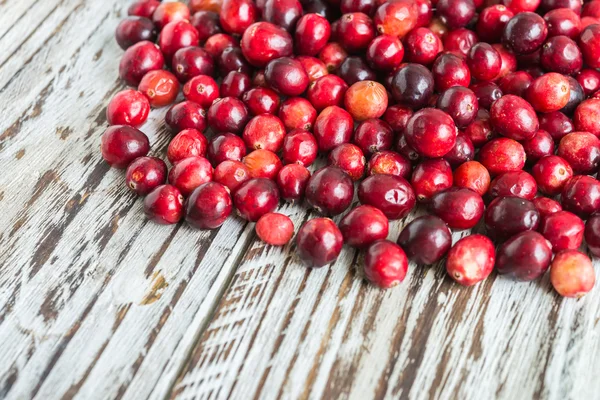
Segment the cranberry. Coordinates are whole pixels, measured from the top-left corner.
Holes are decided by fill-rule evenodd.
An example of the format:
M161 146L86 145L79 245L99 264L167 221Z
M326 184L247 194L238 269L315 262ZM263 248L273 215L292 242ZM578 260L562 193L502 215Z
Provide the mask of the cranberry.
M470 88L475 94L477 98L479 106L483 109L489 110L494 102L502 97L503 93L501 89L494 83L490 82L480 82L471 85Z
M220 97L220 92L219 87L216 82L212 77L205 75L199 75L190 79L183 87L183 94L187 100L196 103L203 108L210 107L215 100Z
M361 81L353 84L345 93L345 106L348 111L356 121L363 121L368 119L381 117L387 108L388 103L387 92L382 84L372 81Z
M173 103L178 95L179 87L179 83L173 74L165 70L155 70L147 73L142 79L138 87L139 92L143 93L149 99L149 104L153 107L162 107Z
M517 197L497 197L489 205L485 213L485 222L488 233L488 236L492 236L501 240L506 239L523 231L530 230L536 230L540 221L540 213L531 201Z
M277 152L281 149L286 131L284 125L278 117L268 114L262 114L251 119L246 126L243 133L243 138L248 148L257 149L265 149L273 152Z
M278 58L291 56L293 51L293 46L292 39L289 33L277 26L268 22L261 21L253 24L244 32L241 42L241 49L248 62L254 66L259 67L264 67L272 60Z
M168 24L172 22L183 21L189 20L191 15L190 11L186 4L179 2L166 2L160 4L156 9L152 15L153 21L159 30L161 30Z
M595 272L591 261L588 256L576 250L563 250L557 254L552 262L550 270L550 280L554 288L561 296L566 297L580 298L590 291L591 291L595 284Z
M587 220L584 233L585 240L590 251L595 257L600 257L600 214L594 214Z
M146 18L150 19L158 7L161 3L157 0L138 0L130 5L128 9L128 16L137 16Z
M148 219L160 224L174 224L180 221L183 215L183 207L184 199L180 192L176 187L166 184L157 187L146 196L143 203L144 207L144 212Z
M111 99L106 112L108 123L111 125L128 125L136 128L144 124L148 117L150 109L150 104L147 98L139 91L127 89L118 93Z
M556 195L560 193L566 184L573 175L573 170L567 161L558 156L550 155L539 160L533 167L532 172L539 187L540 191L548 195Z
M120 47L124 50L141 41L148 41L153 42L157 36L153 22L147 18L136 16L129 16L121 21L116 30L116 40Z
M255 222L261 217L266 214L274 211L279 202L279 192L276 184L272 180L263 178L254 178L245 182L238 187L233 197L235 206L238 210L238 214L243 218L251 222Z
M279 97L275 92L267 88L257 87L251 89L244 93L242 100L250 112L255 115L268 114L275 114L279 107Z
M332 72L338 69L342 63L348 56L346 52L339 43L333 42L329 42L322 48L318 55L320 60L325 64L329 72Z
M471 286L487 278L492 271L495 263L495 249L491 240L484 236L479 234L475 234L460 239L449 251L446 263L446 269L451 278L461 285L467 286Z
M306 131L300 130L293 130L284 137L283 146L283 154L282 159L285 164L298 163L304 166L308 166L312 164L316 158L318 148L316 140L313 135Z
M195 189L185 204L185 219L188 224L197 229L215 229L221 226L232 212L232 201L227 188L222 184L215 182L208 182Z
M209 37L222 32L220 27L219 14L216 12L206 10L202 10L195 13L194 14L191 19L190 22L198 32L200 43L204 43Z
M471 48L479 41L475 32L464 28L458 28L460 29L453 30L447 33L443 38L443 42L444 50L464 58L466 58Z
M582 102L576 107L573 119L575 130L588 132L593 134L598 137L600 137L600 126L597 121L600 121L600 99L592 98Z
M295 36L295 47L298 53L299 54L313 56L317 55L327 43L330 37L331 33L330 25L327 19L317 14L312 13L304 15L300 18L296 26Z
M342 169L334 166L328 166L317 171L312 175L308 182L305 193L307 201L310 205L321 213L327 215L337 215L343 212L350 206L354 193L354 187L351 179Z
M547 217L549 215L562 210L562 206L556 201L552 199L545 197L536 197L533 202L540 214L540 217L543 218Z
M474 2L470 0L438 0L436 6L436 12L450 29L460 28L466 26L473 18L476 14L476 11Z
M172 60L172 68L173 72L180 82L185 83L196 76L203 75L211 76L214 71L214 63L210 54L206 51L198 47L186 47L176 51Z
M302 4L297 0L267 0L263 12L263 18L268 21L273 23L289 31L293 30L303 13Z
M473 160L475 155L475 149L473 144L471 140L467 135L463 133L459 133L457 136L455 145L444 157L445 160L449 162L452 167L457 167L466 162Z
M439 261L448 251L452 244L452 236L448 227L442 219L432 215L426 215L415 219L403 229L398 239L398 243L405 251L410 260L420 264L430 265Z
M294 226L292 220L285 215L278 213L267 213L261 217L257 222L255 228L258 237L265 243L276 246L282 246L288 243L291 239L294 233Z
M246 147L244 141L237 135L230 133L223 133L212 138L208 147L208 158L213 165L217 165L227 160L241 161L246 154Z
M192 12L208 11L216 13L219 13L222 4L222 0L189 0L189 7Z
M391 148L393 143L393 134L392 130L387 123L378 119L368 119L358 125L353 137L353 142L360 147L363 152L368 156L383 150L387 150Z
M327 75L319 78L309 85L306 97L318 112L330 106L342 106L345 94L348 88L348 86L342 79L335 75Z
M299 257L305 265L311 268L317 268L322 267L336 260L340 253L343 245L343 239L342 234L338 228L332 220L328 218L316 218L308 221L300 228L296 238L296 247Z
M434 80L430 71L424 66L417 64L406 64L397 71L393 79L392 86L392 93L395 99L400 103L414 109L420 108L426 105L433 94L434 84Z
M411 62L426 65L431 65L437 56L443 49L443 45L441 39L428 28L420 27L409 32L405 39L406 55L407 60Z
M474 79L485 81L489 81L495 79L500 72L502 61L499 53L488 43L476 43L469 51L467 59L467 63Z
M583 29L579 38L579 44L584 60L589 67L594 68L600 68L600 24L592 24Z
M540 48L544 42L548 33L548 29L545 22L542 17L532 12L522 12L517 14L506 24L503 35L502 40L506 47L518 55L531 53Z
M220 23L224 30L232 34L243 34L246 29L247 28L254 23L257 18L257 10L253 0L223 0L220 12Z
M345 14L341 17L337 32L338 32L340 44L349 52L353 53L365 50L369 44L375 37L375 29L373 25L373 22L370 17L363 13L358 12L354 13Z
M418 11L416 2L405 0L398 0L400 1L387 2L379 6L374 17L374 23L379 34L387 34L401 39L410 31L417 26Z
M506 138L498 138L490 141L482 148L479 154L479 160L487 169L491 175L497 175L505 172L521 170L525 166L526 155L523 146L518 142L512 139Z
M578 82L577 80L570 76L567 77L570 87L570 94L569 99L567 103L560 111L567 114L571 115L576 108L585 98L584 90Z
M212 180L213 174L213 169L208 160L203 157L197 156L191 156L176 163L169 173L169 183L178 188L184 197L189 196L194 189L203 184Z
M468 87L470 83L471 79L470 71L465 60L461 57L451 53L442 53L435 61L432 67L432 71L435 84L435 88L439 91L444 91L453 86L461 86Z
M390 71L398 67L401 63L404 56L404 48L401 41L397 37L393 37L388 35L382 35L372 40L368 45L366 57L370 66L375 69L381 71Z
M520 281L530 281L538 278L544 274L549 268L552 257L552 246L540 233L528 230L520 233L511 238L500 247L497 255L496 266L500 274L506 274Z
M441 38L445 36L448 32L448 28L447 27L441 19L437 17L433 17L435 18L432 18L428 26L426 27L428 28L437 36Z
M252 75L252 69L251 67L243 55L242 50L238 47L229 47L224 49L220 56L219 55L218 63L221 75L225 75L232 71L236 71L244 73L248 75Z
M342 108L335 106L330 106L323 110L316 119L313 132L318 144L319 150L326 152L331 150L341 144L349 142L351 138L353 130L353 120L350 114Z
M484 209L484 203L480 195L470 189L464 188L453 187L444 191L434 194L431 199L431 207L432 212L441 218L453 229L468 229L472 228L476 225L483 215Z
M502 135L515 140L527 140L532 138L537 132L539 128L539 122L536 114L532 106L526 101L521 98L514 95L505 95L493 104L491 110L491 122L496 131Z
M229 97L217 99L217 100L213 102L208 111L208 123L216 132L224 132L241 133L249 119L248 111L241 100Z
M243 94L249 90L251 86L251 81L249 77L245 74L240 72L235 71L231 71L224 77L220 87L220 97L232 97L241 98Z
M206 137L200 132L194 129L185 129L178 133L171 141L168 146L167 155L168 160L173 164L185 158L193 156L199 156L203 157L206 155L208 144Z
M327 68L323 62L317 58L308 56L297 56L296 60L300 62L308 75L309 79L311 83L315 81L319 78L325 76L329 74Z
M308 85L308 76L300 63L296 60L287 57L283 57L274 60L268 63L265 70L265 76L267 83L272 89L281 94L287 96L297 96L303 93L306 89Z
M299 164L288 164L279 170L277 177L277 182L282 198L289 201L297 201L303 198L308 181L311 176L310 172L303 166Z
M164 58L160 50L154 43L147 41L142 41L133 45L126 50L120 62L119 69L120 78L125 81L128 85L137 87L145 74L150 71L163 69L164 64Z
M311 130L317 116L317 112L309 101L300 97L293 97L285 100L280 106L278 114L288 132L289 131L294 129Z
M420 202L428 202L432 196L451 187L453 183L452 169L448 162L442 159L434 159L430 160L426 160L417 165L412 174L411 183L417 197Z
M542 158L549 155L553 155L555 150L554 146L554 142L552 136L547 132L543 130L539 130L534 137L528 140L522 142L526 155L528 163L533 164L540 160Z
M600 17L600 3L596 1L590 1L583 5L583 6L581 14L583 17L594 17L596 18Z
M361 205L351 210L340 222L339 227L342 233L345 243L353 247L363 248L376 241L385 239L389 231L389 223L387 218L383 212L376 208L368 205Z
M407 215L415 206L415 194L409 183L404 179L398 176L377 174L368 177L359 184L358 191L358 197L361 203L373 206L379 209L390 219L400 219Z
M245 182L251 179L250 171L244 164L239 161L233 160L225 160L218 164L214 172L213 180L227 187L231 193L235 193L238 187Z
M342 13L360 12L364 13L368 15L373 15L376 10L378 2L375 0L340 0L340 9Z
M588 96L594 93L600 89L600 72L593 69L583 69L578 75L577 73L576 79L584 91L585 96Z
M458 127L466 127L476 118L478 111L478 100L473 91L465 87L459 86L455 86L444 91L437 99L437 108L445 112L450 115Z
M177 21L168 23L162 30L158 40L160 48L163 53L167 63L171 63L172 60L175 53L182 48L199 45L199 36L197 31L188 21Z
M248 167L253 178L265 178L274 180L282 166L283 166L278 156L274 153L268 150L263 149L259 149L253 151L243 158L242 162Z
M150 146L148 138L144 133L133 127L124 125L115 125L108 128L103 135L101 141L101 150L103 159L110 165L115 168L124 169L134 160L139 157L145 156L150 151Z
M557 154L566 160L571 166L576 174L583 174L592 173L596 171L600 162L600 139L588 132L572 132L562 138L558 146Z
M568 134L574 131L574 125L572 121L565 115L561 112L558 111L550 113L542 114L539 119L540 129L548 132L554 140L558 140L558 141Z
M582 55L576 43L571 39L565 36L556 36L549 39L542 48L541 55L541 64L546 70L563 74L573 74L581 70L583 63Z
M408 260L402 248L390 241L384 240L380 240L371 244L366 251L364 272L367 279L373 284L384 289L390 288L395 286L404 280L408 269Z
M154 157L139 157L132 162L128 167L126 173L126 184L132 191L139 195L146 195L158 186L165 183L167 174L167 166L161 159Z
M526 94L529 101L538 112L548 112L557 111L564 107L568 102L570 94L570 85L568 80L562 75L554 72L550 72L534 80L530 87L527 90Z
M169 109L165 117L165 121L172 131L177 132L187 129L195 129L201 132L206 128L206 113L202 107L198 104L190 101L185 101L174 105Z
M238 40L232 36L222 33L218 33L208 38L204 45L204 50L211 56L215 59L219 59L225 49L232 47L238 46Z
M382 117L383 120L390 126L394 133L399 134L403 133L410 118L413 114L413 112L410 108L404 107L400 105L391 105L386 111Z
M536 180L528 173L524 171L513 171L504 173L495 178L490 184L489 193L490 197L493 198L505 196L515 196L529 200L533 200L537 192L537 187Z
M572 178L567 182L563 189L561 196L561 200L563 208L578 215L583 218L587 218L592 214L600 209L600 182L590 176L580 175Z
M351 85L357 82L366 80L375 81L377 77L374 71L371 70L363 59L355 56L351 56L346 58L342 63L339 68L337 72L340 77L349 85Z
M369 161L367 167L367 175L381 174L385 174L399 176L405 179L411 178L411 162L401 155L393 151L383 151L374 154Z
M359 147L350 143L345 143L336 147L329 153L328 160L329 165L333 165L339 167L350 176L352 180L357 181L361 179L364 174L366 160L363 153Z
M431 0L414 0L417 5L417 27L427 26L431 22L433 15L433 6Z
M550 215L543 219L540 228L540 232L550 241L555 252L567 249L576 249L582 244L584 229L584 224L582 220L574 214L567 211L560 211Z
M528 88L530 87L534 79L530 74L524 71L517 71L515 72L511 72L505 75L499 82L499 86L502 91L505 95L514 95L520 97L524 97Z
M486 193L490 185L490 176L488 171L483 165L476 161L468 161L458 167L455 171L453 177L454 186L468 188L476 192L482 196Z
M495 137L495 133L492 129L490 121L489 113L485 110L479 109L478 116L475 121L474 121L465 128L464 132L466 136L470 139L474 147L478 148L484 145L488 142L494 137Z
M451 117L443 111L431 108L426 108L415 113L409 120L404 135L408 144L421 155L427 157L442 157L452 149L456 141L457 132L456 127Z
M580 17L572 10L564 8L559 8L549 11L544 15L544 19L548 27L548 36L551 37L562 35L575 39L578 37L582 27Z
M582 7L581 1L577 0L542 0L540 7L543 10L548 11L556 9L566 8L572 11L576 12L576 14L580 14Z
M499 42L506 23L515 15L512 11L503 5L499 4L495 4L485 8L480 13L476 27L477 34L482 41L493 43Z

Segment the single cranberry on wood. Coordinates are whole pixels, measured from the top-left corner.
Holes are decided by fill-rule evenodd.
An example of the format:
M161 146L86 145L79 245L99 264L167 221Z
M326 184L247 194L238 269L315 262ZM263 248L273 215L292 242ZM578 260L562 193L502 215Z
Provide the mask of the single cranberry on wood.
M183 216L184 198L178 189L174 186L168 184L166 185L162 185L157 187L144 198L144 212L148 219L160 224L174 224L180 221Z
M385 289L393 287L402 282L406 275L408 268L408 260L402 248L393 242L386 240L381 240L375 242L369 246L366 252L364 269L365 277L373 284L381 288Z
M125 125L115 125L108 128L102 136L101 141L101 151L103 159L110 165L115 168L124 169L134 160L139 157L146 156L150 149L150 145L148 137L138 129Z
M420 264L430 265L439 261L450 250L452 243L452 238L451 231L443 220L436 216L430 215L426 215L415 219L406 226L402 231L397 242L405 251L410 260Z
M591 261L588 256L574 249L561 251L557 254L552 262L550 270L550 280L554 288L561 296L579 298L591 291L595 284L595 272Z
M296 248L299 258L307 267L314 268L322 267L335 261L341 252L343 244L343 236L339 229L331 219L327 218L316 218L308 221L301 227L296 237Z
M167 176L167 167L164 161L155 157L139 157L132 162L128 167L126 173L126 184L133 192L139 195L145 195L152 191L156 187L165 183Z
M552 247L549 241L544 238L540 233L529 230L520 233L514 236L507 241L498 249L496 261L496 266L498 273L510 276L520 281L530 281L536 279L544 274L549 269L552 258Z
M279 191L276 184L272 180L264 178L254 178L245 182L238 187L233 197L234 203L239 215L243 218L251 222L256 222L261 217L266 214L274 211L278 205L279 201Z
M388 219L382 211L372 206L366 205L362 205L353 209L340 221L339 226L341 232L344 238L344 242L349 245L354 247L363 248L378 240L382 240L387 237L389 230L389 224Z
M311 176L310 171L305 167L299 164L289 164L282 167L279 171L277 175L276 181L280 191L281 198L288 201L292 201L292 202L301 200L304 196L307 184Z
M490 239L485 236L479 234L475 234L460 239L449 251L446 263L446 269L451 278L461 285L467 286L471 286L480 282L487 278L492 271L494 266L496 257L494 245Z
M255 228L258 237L265 243L276 246L282 246L288 243L291 239L294 233L294 226L292 221L288 216L278 213L267 213L261 217L257 222Z
M552 245L554 253L566 249L577 249L582 243L585 225L583 221L576 215L567 211L560 211L550 215L543 219L540 227L540 231L544 236Z
M232 201L228 189L222 184L215 182L208 182L195 189L185 203L185 216L186 222L196 229L215 229L221 226L232 212Z

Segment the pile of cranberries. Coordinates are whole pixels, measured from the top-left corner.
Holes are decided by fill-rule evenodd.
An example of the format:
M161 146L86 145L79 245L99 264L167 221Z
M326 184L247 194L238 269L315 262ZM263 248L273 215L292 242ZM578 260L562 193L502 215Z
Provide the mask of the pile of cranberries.
M296 234L296 253L310 267L321 267L335 261L344 243L364 250L364 274L369 281L385 289L404 280L409 260L429 266L445 258L448 275L462 285L473 285L487 278L493 270L521 281L535 280L549 270L551 283L560 295L579 298L593 288L596 278L590 258L579 250L585 237L590 253L600 257L600 182L594 178L600 166L600 0L455 0L191 0L187 3L144 0L131 4L127 17L117 27L116 40L125 51L119 66L120 78L132 88L116 94L106 109L110 126L101 138L102 156L112 167L126 169L126 185L143 198L147 218L162 224L177 224L182 218L195 229L218 229L235 209L240 217L256 223L256 234L267 244L284 245L294 236L294 226L289 217L275 212L281 201L304 202L324 216L304 222ZM150 155L150 140L139 128L147 119L151 108L170 106L165 119L173 135L164 160ZM405 226L396 242L388 241L389 221L405 218L420 203L430 211ZM467 235L453 245L451 231L472 229L483 219L486 234ZM315 171L313 164L320 154L328 165ZM328 217L346 213L337 224ZM361 205L350 209L355 193Z

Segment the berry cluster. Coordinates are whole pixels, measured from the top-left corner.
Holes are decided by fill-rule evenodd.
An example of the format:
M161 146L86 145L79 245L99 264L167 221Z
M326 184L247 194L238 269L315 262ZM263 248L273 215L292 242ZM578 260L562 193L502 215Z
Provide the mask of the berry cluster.
M536 280L549 269L551 282L560 295L578 298L592 289L596 279L590 258L579 250L584 238L591 253L600 257L600 182L594 178L600 163L600 0L583 3L577 0L193 0L187 3L144 0L135 2L116 31L117 42L125 51L119 66L120 78L132 88L116 94L106 109L110 126L102 138L102 157L113 167L126 169L126 185L144 198L145 215L160 224L174 224L183 219L197 229L217 229L235 209L240 217L255 223L257 235L268 244L285 245L295 233L290 218L275 212L281 200L304 201L327 218L348 210L356 193L361 204L347 212L338 225L328 218L307 220L296 235L297 254L309 267L321 267L336 260L344 243L365 250L364 272L367 279L384 289L403 281L410 261L430 265L445 257L448 276L464 286L484 281L493 269L522 281ZM147 156L151 146L147 136L138 129L147 119L151 107L170 106L165 121L174 134L166 153L171 169L162 159ZM430 214L417 218L404 227L396 243L388 240L389 221L404 218L419 203L426 204ZM472 229L483 219L487 233L467 236L452 245L451 230ZM328 165L315 171L311 166L322 153ZM181 90L185 100L175 104Z

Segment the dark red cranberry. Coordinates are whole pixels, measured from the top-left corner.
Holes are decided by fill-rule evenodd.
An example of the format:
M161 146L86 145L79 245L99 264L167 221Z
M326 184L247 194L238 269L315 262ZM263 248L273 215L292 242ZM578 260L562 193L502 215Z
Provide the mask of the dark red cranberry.
M392 130L387 123L378 119L369 119L360 123L357 127L353 137L353 142L361 148L365 155L369 156L380 151L391 149L393 142L393 134Z
M474 121L465 128L464 132L473 144L474 148L479 148L487 143L496 136L496 135L491 126L489 113L486 110L480 109L477 117L475 121Z
M405 179L409 179L411 175L411 165L410 161L400 154L393 151L384 151L373 154L368 163L367 168L367 175L381 174L385 174L399 176Z
M390 241L384 240L380 240L371 244L366 251L364 273L366 278L373 284L381 288L386 289L396 286L404 280L408 269L408 260L402 248Z
M139 91L127 89L117 93L111 100L108 105L106 114L108 123L111 125L128 125L136 128L144 124L148 117L150 109L150 104L147 98Z
M595 271L591 261L588 256L576 250L566 250L558 253L552 262L550 270L550 280L554 288L561 296L568 297L579 298L591 291L595 284Z
M434 89L434 80L430 71L424 66L417 64L407 64L399 69L394 76L392 86L392 93L395 99L400 103L413 109L418 109L428 104Z
M507 22L514 16L513 12L502 4L495 4L483 9L480 14L476 26L476 30L477 34L482 41L493 43L499 42Z
M231 71L224 77L221 83L220 88L220 97L232 97L241 98L243 94L249 90L251 86L251 81L249 77L245 74L240 72L235 71Z
M590 1L583 5L581 13L582 17L592 17L599 18L600 16L600 3L596 1Z
M389 231L389 223L387 218L383 212L376 208L368 205L361 205L351 210L340 222L339 227L344 239L345 243L353 247L363 248L376 241L386 239Z
M180 221L183 215L183 207L184 199L180 192L176 187L166 184L157 187L144 198L144 211L147 218L159 224L174 224Z
M167 155L168 160L173 164L185 158L193 156L199 156L203 157L206 155L208 144L206 137L200 132L194 129L185 129L178 133L171 141L168 146Z
M479 161L487 168L491 175L497 175L505 172L522 170L525 164L526 156L523 146L518 142L512 139L506 138L496 138L484 145L479 154Z
M582 30L579 39L579 46L585 62L590 68L600 68L600 24L591 24Z
M476 13L475 5L472 0L438 0L436 6L436 13L450 29L454 29L464 27L472 20Z
M334 166L329 166L316 171L309 180L306 188L305 195L307 200L310 205L324 215L337 215L343 212L350 206L354 193L354 187L351 179L342 169Z
M173 132L179 132L185 129L195 129L201 132L206 128L206 113L203 108L199 104L189 101L185 101L174 105L170 108L165 117L165 120L167 124Z
M390 71L398 67L402 62L404 55L404 48L401 41L397 37L393 37L388 35L381 35L370 42L368 46L366 55L367 61L372 68L381 71Z
M268 114L263 114L254 117L249 121L245 128L242 136L247 147L253 149L265 149L273 152L277 152L281 149L286 131L284 125L278 117Z
M574 114L573 119L575 130L588 132L593 134L598 137L600 137L600 124L598 123L600 120L600 99L596 98L592 98L581 102L577 107Z
M327 218L317 218L307 221L300 229L296 238L296 247L299 257L305 265L311 268L317 268L322 267L336 260L340 253L343 245L343 236L339 229L331 219Z
M173 72L177 77L180 82L184 83L196 76L203 75L209 76L213 74L214 70L214 63L211 55L204 50L198 47L187 47L177 50L175 53L172 60L172 68Z
M212 138L208 147L208 158L215 166L227 160L241 161L246 154L246 147L244 141L237 135L230 133L223 133Z
M413 114L413 112L410 108L399 105L393 105L388 107L388 108L382 117L383 120L390 126L394 133L399 134L403 133L410 118Z
M459 133L456 138L456 142L453 148L449 152L444 155L444 159L449 162L452 167L456 167L466 162L473 160L475 156L475 148L471 140L467 135L463 133Z
M296 26L295 35L295 47L298 54L313 56L317 55L327 43L331 34L331 30L329 22L323 17L317 14L311 13L312 14L307 14L300 18Z
M567 103L560 111L567 114L571 115L576 108L585 98L584 90L575 78L568 76L567 78L569 82L570 86L570 94L569 99Z
M351 56L346 58L341 64L338 71L338 75L349 85L351 85L357 82L368 80L369 81L375 81L377 78L376 74L371 70L363 59L355 56Z
M231 193L235 193L238 187L245 182L251 179L250 172L248 168L244 164L239 161L231 160L225 160L217 165L214 172L213 180L227 187Z
M443 49L443 45L441 39L429 29L424 27L419 27L409 32L404 40L405 44L405 50L406 58L409 62L427 65L431 65L437 56Z
M318 79L309 85L306 97L318 112L330 106L342 106L343 104L345 94L348 88L348 86L342 79L335 75L326 75Z
M236 71L241 72L247 75L252 75L252 68L243 55L242 50L238 47L229 47L224 49L220 56L219 55L218 64L221 75L225 75L232 71Z
M517 67L517 61L516 57L512 52L508 50L501 44L494 44L493 46L500 55L502 60L502 65L500 73L497 78L500 79L510 73L516 71Z
M526 230L536 230L540 222L540 213L531 201L517 197L497 197L489 205L485 213L485 222L488 236L503 240Z
M197 31L188 21L175 21L168 24L162 29L158 40L158 43L167 63L171 62L175 53L182 48L199 45L199 36Z
M580 17L572 10L564 8L560 8L558 9L554 9L548 12L544 15L544 19L548 27L548 36L551 37L563 35L573 39L577 39L582 28Z
M485 81L490 81L496 78L500 72L502 61L499 53L488 43L476 43L469 51L467 59L467 63L473 77L478 80Z
M551 38L542 46L541 57L541 65L546 70L563 74L573 74L581 70L583 63L582 55L576 43L571 39L565 36L556 36Z
M208 110L208 122L212 129L218 132L224 132L241 133L249 119L248 111L241 100L230 97L215 100Z
M433 195L431 199L431 208L432 212L446 222L450 228L457 229L471 229L476 225L483 215L484 211L484 203L480 195L470 189L464 188L453 187Z
M488 171L483 165L476 161L468 161L461 165L454 171L453 180L454 186L468 188L476 192L482 196L488 191L490 184L490 176Z
M133 127L124 125L115 125L108 128L103 135L101 141L101 150L103 159L110 165L115 168L124 169L134 160L139 157L145 156L150 151L150 146L148 138L144 133Z
M557 252L568 249L578 249L582 242L584 231L584 222L577 216L567 211L560 211L550 215L543 219L540 228L540 232L549 240L552 245L553 251Z
M600 90L600 72L593 69L583 69L576 77L577 81L583 89L585 96L589 96L599 90Z
M433 14L433 6L431 0L414 0L417 5L417 27L427 26L432 20Z
M408 214L415 206L415 194L409 183L404 179L398 176L377 174L368 177L359 184L358 191L358 197L361 203L373 206L381 210L388 218L393 220L402 218Z
M279 26L288 31L292 31L303 13L302 6L298 0L267 0L264 8L262 12L262 15L265 20Z
M485 236L479 234L475 234L460 239L449 251L446 263L446 270L450 277L460 284L466 286L471 286L487 278L492 271L495 263L495 249L491 240Z
M128 9L128 16L137 16L146 18L150 19L158 7L161 3L157 0L138 0L130 5Z
M478 110L478 101L474 92L466 87L459 86L455 86L446 90L438 96L436 107L450 115L458 127L465 127L471 123L476 118Z
M126 50L120 62L119 69L120 78L125 81L128 85L137 87L145 74L150 71L163 69L164 63L164 59L163 55L159 49L154 43L147 41L142 41L133 45Z
M426 160L417 165L412 174L411 183L419 202L428 202L432 196L451 187L453 183L453 178L451 166L448 162L442 159Z
M581 175L571 178L565 185L561 194L561 202L564 209L574 213L585 219L600 209L600 182L590 176Z
M549 113L541 114L539 118L540 129L546 131L551 135L552 139L558 141L568 134L574 131L574 125L570 118L569 119L566 115L559 111Z
M202 10L195 13L194 14L191 19L190 22L198 32L199 38L201 44L205 42L209 37L221 32L221 30L219 18L219 14L212 11Z
M456 127L451 117L443 111L431 108L426 108L415 113L409 120L404 135L408 144L422 156L434 158L443 156L451 150L455 144L457 133Z
M369 44L375 37L375 28L370 17L363 13L358 12L354 13L345 14L340 18L340 22L338 28L338 39L340 43L348 52L353 53L365 50Z
M546 156L553 155L555 150L554 146L554 142L552 136L547 132L543 130L539 130L534 137L528 140L522 142L526 155L528 164L533 164L542 158Z
M502 39L504 45L518 55L531 53L540 48L544 42L548 33L548 29L545 22L542 17L532 12L523 12L516 15L506 24Z
M520 97L513 95L505 95L493 104L490 113L492 125L496 131L502 135L515 140L527 140L532 138L537 132L539 128L539 121L533 107L526 101Z
M240 185L236 191L233 198L236 209L241 217L251 222L256 222L262 216L268 213L273 212L278 205L279 201L279 192L276 183L270 179L260 178L254 178Z
M167 172L167 166L161 159L154 157L139 157L132 162L128 167L126 173L126 184L133 192L139 195L145 195L166 182Z
M520 97L524 97L528 88L530 87L534 79L530 74L524 71L518 71L509 73L502 78L499 82L499 86L502 91L505 95L514 95Z
M530 281L538 278L544 274L549 268L552 257L552 247L549 241L544 238L540 233L529 230L520 233L511 238L507 241L499 248L496 261L496 266L500 274L505 274L521 281Z
M220 97L220 89L216 82L212 77L205 75L199 75L190 79L183 87L183 94L188 101L193 102L204 108L210 107L215 100Z
M135 16L129 16L121 21L117 27L115 36L117 42L122 49L125 50L137 43L143 41L148 41L153 42L156 38L156 31L153 22L147 18Z
M319 58L326 66L329 72L336 71L340 67L342 63L349 56L339 43L333 42L329 42L323 47L319 53Z
M432 67L432 72L436 89L441 92L446 90L453 86L461 86L468 87L471 80L471 74L466 62L463 58L452 53L443 53L437 57Z
M279 107L279 96L273 91L271 89L259 87L255 87L245 92L242 98L244 103L248 109L253 115L270 114L275 114Z
M515 196L529 200L533 200L537 192L537 187L536 180L528 173L524 171L515 171L513 172L507 172L500 175L491 182L489 190L489 194L492 199L497 197L508 196Z
M288 164L279 170L277 177L277 182L282 198L288 201L300 201L304 196L306 187L311 175L309 171L303 166L299 164Z
M254 23L258 16L256 6L252 0L224 0L221 7L220 14L220 21L221 25L226 32L240 35L253 23Z
M600 139L588 132L572 132L562 138L558 146L557 154L568 162L576 174L587 174L597 171L600 160Z
M416 162L420 160L421 156L410 146L407 144L404 134L398 136L398 141L397 139L395 147L397 152L412 162Z
M471 48L479 41L475 32L465 28L461 28L447 32L443 39L444 50L452 53L464 58L466 58Z
M279 117L288 131L295 129L311 130L317 116L317 112L309 101L300 97L291 97L282 102L278 112Z
M317 142L313 135L309 132L301 130L293 130L284 137L283 146L283 152L282 159L285 164L297 163L306 167L312 164L316 158L318 149Z
M152 15L153 21L159 30L161 30L168 24L172 22L182 21L186 21L190 19L191 14L189 9L185 3L175 1L177 2L169 2L161 3L156 9Z
M297 96L303 93L306 89L308 85L308 76L300 63L293 59L287 57L283 57L274 60L268 63L265 69L265 76L267 84L274 90L279 93L286 96Z
M222 33L218 33L208 38L203 47L206 52L212 56L215 60L219 59L225 49L238 46L238 40L232 36Z
M562 207L558 201L545 197L536 197L533 202L540 214L540 218L544 218L549 215L559 211L562 211Z
M600 257L600 214L593 214L587 221L585 227L584 235L586 243L590 252L596 257Z
M263 149L259 149L253 151L243 158L242 162L248 167L253 178L265 178L273 180L275 179L279 171L283 165L276 154L268 150Z
M243 53L249 63L256 67L264 67L272 60L281 57L287 57L292 55L293 49L293 44L291 35L283 29L271 23L262 21L252 24L244 33L240 44Z
M209 162L206 158L198 156L192 156L177 162L169 172L169 183L178 188L182 194L182 195L186 197L190 195L194 189L203 184L212 180L213 174L213 169Z
M224 185L214 182L208 182L195 189L185 204L186 210L185 218L187 223L193 227L199 229L215 229L221 226L232 212L232 201L228 190Z
M265 243L276 246L282 246L288 243L291 239L294 233L294 226L292 220L285 215L278 213L269 213L262 216L257 222L255 228L258 237Z
M378 2L377 0L340 0L340 9L343 14L355 12L361 12L371 16L374 14L377 8Z
M577 0L542 0L540 6L541 10L548 11L556 9L567 8L577 13L575 14L580 14L582 7L581 1Z
M318 144L319 150L326 152L331 150L341 144L349 142L351 138L353 130L353 120L350 114L342 108L335 106L330 106L323 110L316 119L313 132Z
M403 229L398 239L398 243L405 251L410 260L420 264L430 265L435 263L445 256L452 244L452 236L450 230L443 220L438 217L431 215L425 215L414 220Z

